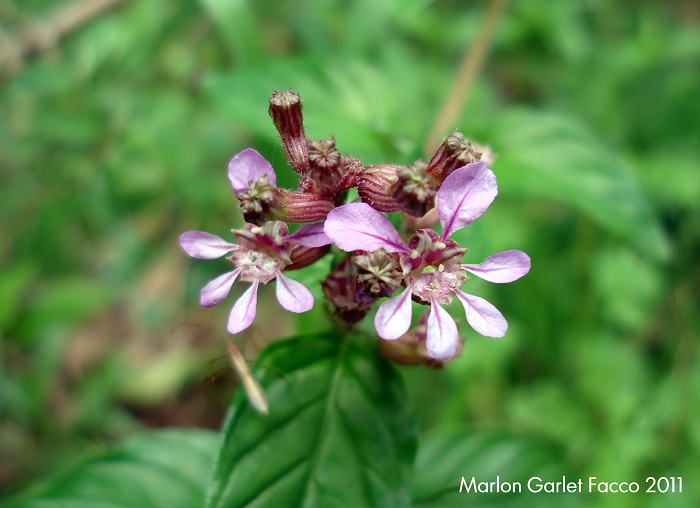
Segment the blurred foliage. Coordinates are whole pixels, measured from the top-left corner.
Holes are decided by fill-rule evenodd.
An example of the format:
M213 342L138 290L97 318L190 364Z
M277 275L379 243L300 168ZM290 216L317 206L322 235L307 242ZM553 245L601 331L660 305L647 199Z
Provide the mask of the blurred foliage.
M285 187L296 185L266 110L271 90L293 88L302 95L310 137L335 136L340 150L369 162L407 163L415 159L453 81L460 57L475 41L486 4L422 0L295 0L287 2L129 0L73 28L52 46L17 60L8 58L37 23L50 23L69 1L0 1L0 345L0 485L7 494L77 454L151 425L218 426L231 389L201 380L213 370L207 361L222 354L226 308L198 309L198 289L225 265L189 262L176 247L179 232L198 228L222 235L241 222L224 170L230 156L252 145L273 162ZM685 477L683 496L591 496L589 506L696 506L700 491L690 480L700 476L700 378L696 347L700 329L700 94L700 8L691 0L673 2L588 0L581 2L512 0L501 20L488 58L455 127L493 148L501 195L482 218L463 232L474 261L500 249L517 248L530 253L534 267L527 277L504 288L472 281L474 292L496 303L511 324L506 338L496 341L469 332L463 356L439 372L404 368L421 430L449 424L458 433L433 436L455 444L453 461L486 462L504 435L520 454L549 452L558 474L642 482L648 475ZM312 313L262 322L243 342L252 356L275 337L330 327L326 308L320 303ZM277 312L276 302L262 298L259 312ZM325 263L306 269L305 281L324 272ZM478 457L460 449L471 438ZM418 484L418 495L432 485Z

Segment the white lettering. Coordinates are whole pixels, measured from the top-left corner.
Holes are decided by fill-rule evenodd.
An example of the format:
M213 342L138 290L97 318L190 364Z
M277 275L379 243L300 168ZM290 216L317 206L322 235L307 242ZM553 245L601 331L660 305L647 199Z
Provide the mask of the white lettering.
M511 482L501 481L499 476L497 476L495 481L487 482L485 481L477 482L474 476L468 482L465 477L461 477L459 492L463 492L470 493L474 492L483 493L509 493L513 492L522 493L522 484L519 482Z
M461 493L464 489L468 493L472 492L472 489L476 490L476 481L474 477L472 477L469 483L467 483L465 477L462 477L461 480L459 492Z

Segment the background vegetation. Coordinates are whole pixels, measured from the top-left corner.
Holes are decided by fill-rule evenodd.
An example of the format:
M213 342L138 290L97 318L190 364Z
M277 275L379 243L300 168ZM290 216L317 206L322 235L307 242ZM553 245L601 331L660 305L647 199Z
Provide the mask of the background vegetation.
M335 135L339 149L368 163L408 163L419 155L456 80L458 66L471 47L490 42L483 30L489 3L415 0L292 1L156 0L109 1L7 0L0 2L0 490L6 497L56 469L149 427L219 427L234 386L230 373L222 373L227 307L200 310L197 291L224 265L190 262L177 247L179 233L198 228L222 235L241 222L225 172L230 156L252 145L274 163L283 186L295 186L266 107L271 90L292 88L302 95L308 135L319 138ZM457 128L493 149L500 194L486 215L463 233L474 259L512 247L529 252L534 264L529 276L503 288L485 284L474 291L499 306L511 325L505 339L486 339L463 327L468 339L462 356L441 371L403 368L425 443L418 462L451 464L465 476L514 478L544 464L551 475L643 482L647 476L683 476L684 494L584 497L586 506L697 506L700 496L700 369L697 361L700 297L700 9L695 1L511 1L498 13L489 53L455 121L441 135ZM293 333L323 331L331 327L324 304L309 315L260 320L242 342L251 358L270 340ZM430 476L418 477L413 499L430 506ZM274 298L262 300L259 317L277 312ZM311 282L322 269L303 274Z

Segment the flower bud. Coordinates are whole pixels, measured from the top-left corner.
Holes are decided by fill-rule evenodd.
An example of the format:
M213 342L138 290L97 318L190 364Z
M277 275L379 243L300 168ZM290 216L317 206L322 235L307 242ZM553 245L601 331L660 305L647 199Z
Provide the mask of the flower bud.
M428 311L421 316L417 327L395 340L383 340L379 341L380 351L384 357L396 363L413 366L422 365L435 369L442 369L446 363L460 356L464 345L465 340L460 337L458 344L456 353L449 359L445 361L437 360L431 357L428 353L426 347Z
M390 254L382 248L372 252L364 252L353 256L351 260L357 267L357 278L359 285L363 288L363 292L375 298L379 298L391 296L401 285L403 273L397 254Z
M359 178L358 187L358 192L362 201L368 204L373 208L382 212L391 212L400 210L401 208L393 196L398 179L397 172L401 166L391 165L366 166Z
M274 91L270 99L269 113L280 135L287 158L295 171L303 175L309 171L309 161L307 143L303 122L302 107L300 96L290 89L284 92Z
M428 164L425 169L425 173L431 176L437 180L439 186L454 170L467 164L481 160L482 154L478 148L459 131L455 131L450 134L437 151Z
M364 167L361 161L350 156L342 156L341 161L343 168L342 176L339 182L338 181L336 192L339 193L358 186L359 180L364 171ZM342 204L342 200L338 204L338 205Z
M292 191L280 188L270 184L266 175L255 181L251 181L249 188L237 195L246 223L261 225L268 221L278 220L297 223L306 222L313 222L324 220L329 212L335 207L330 198L310 193Z
M293 270L302 268L312 264L327 254L330 250L330 245L319 247L307 247L297 244L293 244L290 254L291 264L285 268L286 271Z
M334 306L334 315L348 324L353 324L361 320L367 314L374 303L375 299L365 294L359 286L357 268L349 258L342 261L321 283L323 294Z
M336 146L335 139L331 137L324 140L307 140L309 163L310 170L308 176L317 183L317 185L322 194L327 195L333 195L338 183L342 177L341 155Z
M429 210L435 206L435 197L439 188L440 183L425 172L426 165L421 161L417 161L409 166L400 167L397 171L397 180L392 197L399 205L401 210L410 215L417 217L421 217L426 214Z
M292 191L284 189L278 189L282 206L277 219L295 223L304 222L317 222L325 219L328 213L335 207L331 198L309 193Z

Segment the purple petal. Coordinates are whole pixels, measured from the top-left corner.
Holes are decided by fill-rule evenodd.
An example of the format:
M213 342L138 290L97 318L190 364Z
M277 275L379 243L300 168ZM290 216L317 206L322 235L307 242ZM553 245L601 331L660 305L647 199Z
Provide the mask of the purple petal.
M481 216L496 197L498 190L495 176L484 161L470 164L456 170L445 179L438 192L438 210L440 221L443 227L443 238L447 238L455 232L469 224Z
M333 242L324 232L324 223L316 223L314 224L309 224L301 227L294 233L288 236L285 240L291 240L303 246L312 248L313 247L319 247L333 243Z
M200 259L213 259L221 257L234 250L239 249L238 245L230 243L223 239L215 235L206 232L196 231L189 231L181 235L179 239L180 245L187 255Z
M448 312L433 300L428 320L427 331L426 348L430 356L435 359L443 361L453 357L456 351L459 343L458 329L455 322Z
M393 340L398 338L406 333L410 327L411 323L412 308L411 301L411 289L406 289L403 293L388 300L380 305L376 314L374 323L379 336L384 339L389 340Z
M367 203L350 203L331 210L325 222L325 232L335 243L341 249L349 252L357 250L372 251L383 248L388 252L409 252L393 225L382 213L372 208Z
M277 272L276 295L279 302L286 310L297 313L305 312L311 309L314 304L314 298L310 291L302 284L285 276L281 272Z
M234 156L229 163L228 168L228 175L236 194L243 192L249 188L249 182L252 180L257 180L263 176L267 175L271 184L276 186L276 175L271 164L254 149L248 148Z
M227 297L233 284L243 268L238 268L235 270L222 275L212 280L201 290L200 297L200 304L205 307L211 307L217 305Z
M233 307L229 316L228 327L228 331L233 334L238 333L246 329L250 326L256 315L258 282L256 279L251 286L238 300Z
M459 290L455 291L455 293L462 303L465 310L467 320L474 330L485 336L494 337L502 337L506 332L508 325L502 314L490 303L484 299L477 296L467 294Z
M508 250L489 256L481 264L463 264L459 267L468 271L487 281L497 283L508 283L516 280L527 274L531 266L531 262L529 256L523 252L518 250Z

